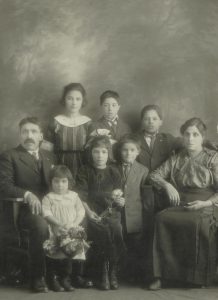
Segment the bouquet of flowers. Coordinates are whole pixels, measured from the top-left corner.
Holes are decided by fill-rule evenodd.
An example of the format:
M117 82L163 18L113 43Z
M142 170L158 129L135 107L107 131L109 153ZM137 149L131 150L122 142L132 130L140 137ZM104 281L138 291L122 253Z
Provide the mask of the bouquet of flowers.
M66 233L63 233L44 242L43 246L45 253L49 256L54 256L61 252L63 256L76 259L78 256L78 259L84 257L86 253L90 246L88 242L86 241L87 237L84 228L80 226L76 227L74 227L69 229Z
M59 236L58 238L58 242L62 251L68 256L70 257L74 257L75 255L84 251L86 253L89 247L89 245L86 241L87 237L84 228L80 226L77 227L71 228L70 228L67 233Z

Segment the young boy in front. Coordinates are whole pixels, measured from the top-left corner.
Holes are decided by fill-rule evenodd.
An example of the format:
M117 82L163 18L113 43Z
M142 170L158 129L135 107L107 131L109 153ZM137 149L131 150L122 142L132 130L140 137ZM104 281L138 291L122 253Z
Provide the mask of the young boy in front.
M125 201L122 218L123 224L124 236L127 247L127 274L130 280L141 279L144 272L143 262L145 257L145 246L144 231L143 208L144 190L148 173L148 169L144 166L136 161L136 157L140 154L140 143L134 135L127 134L118 143L117 161L118 163L117 167L121 175Z

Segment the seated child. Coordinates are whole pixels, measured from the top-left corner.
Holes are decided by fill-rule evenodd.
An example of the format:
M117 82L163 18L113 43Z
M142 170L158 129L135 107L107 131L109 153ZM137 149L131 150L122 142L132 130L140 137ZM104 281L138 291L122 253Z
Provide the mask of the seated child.
M145 257L145 249L144 230L143 207L144 190L148 173L148 168L137 162L136 159L140 152L140 143L135 135L130 134L124 136L118 143L117 161L118 163L117 167L121 175L125 201L125 207L123 208L122 217L125 241L127 246L127 269L125 273L131 280L143 279L144 274L144 268L143 264Z
M102 111L103 116L97 121L92 123L90 127L90 136L107 135L110 139L112 144L119 140L123 135L131 131L130 130L130 129L126 123L125 123L119 118L118 113L120 109L120 98L118 93L114 91L108 90L103 93L100 97L100 103Z
M111 150L111 146L109 138L106 136L97 136L91 141L89 149L90 153L90 164L82 167L78 173L76 183L76 187L80 197L83 201L88 220L88 235L90 240L94 241L94 246L97 247L98 259L101 263L101 282L100 286L102 290L117 289L118 287L117 270L120 258L125 249L122 232L120 208L124 206L125 201L122 197L121 184L121 178L119 173L114 166L108 165L108 161Z
M83 205L77 193L70 190L69 183L73 181L72 175L69 169L63 165L57 165L51 171L50 176L51 192L44 197L42 201L42 213L49 225L49 233L50 235L49 240L44 241L44 249L47 255L47 277L49 288L57 292L65 290L66 291L73 291L74 289L70 282L70 276L72 272L72 259L85 260L85 255L86 251L89 247L86 241L85 242L86 236L84 229L80 225L84 218L85 212ZM59 281L56 275L58 275L60 279Z

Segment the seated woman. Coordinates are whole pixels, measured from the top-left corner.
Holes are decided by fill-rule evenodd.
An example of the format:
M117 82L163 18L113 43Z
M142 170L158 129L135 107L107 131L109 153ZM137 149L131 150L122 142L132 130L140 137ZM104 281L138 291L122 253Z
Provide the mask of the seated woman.
M179 154L172 156L156 170L150 174L150 180L153 185L164 190L169 198L171 207L164 210L156 215L156 220L154 237L153 258L153 272L155 280L150 284L149 289L154 290L160 289L162 284L162 280L177 281L199 286L204 285L208 285L212 282L216 266L216 231L218 196L218 152L203 147L203 143L205 138L206 127L200 118L192 118L184 123L180 130L183 137L184 148Z

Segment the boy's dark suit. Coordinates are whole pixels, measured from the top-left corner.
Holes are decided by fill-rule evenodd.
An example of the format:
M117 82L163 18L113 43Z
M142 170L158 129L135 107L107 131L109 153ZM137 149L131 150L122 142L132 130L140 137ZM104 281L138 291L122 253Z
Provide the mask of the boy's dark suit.
M125 123L119 118L117 119L116 123L111 122L111 123L107 121L104 117L102 117L97 121L92 123L90 127L90 135L94 130L99 129L105 129L110 130L110 134L112 138L113 139L117 141L125 134L130 133L130 129L128 125Z
M131 167L127 178L125 178L122 165L118 165L118 169L121 175L124 194L125 201L125 205L124 209L125 213L125 227L127 233L135 233L142 232L143 226L143 202L144 188L146 183L146 179L148 174L148 169L141 164L136 161L134 161Z
M48 180L50 170L55 161L53 154L42 150L39 151L39 160L37 160L20 145L16 148L5 152L0 155L0 192L2 196L9 197L22 198L27 190L33 193L40 199L48 190ZM27 204L23 204L20 210L20 213L18 217L18 225L22 228L27 229L31 232L29 233L30 241L29 250L33 275L36 278L43 277L45 272L44 255L42 247L42 244L47 237L48 231L47 224L43 218L38 215L34 215L31 213Z
M135 279L138 277L143 276L144 272L145 248L144 221L143 211L144 201L144 196L146 184L146 180L148 173L148 169L136 161L134 161L126 178L124 168L126 167L119 164L118 169L121 175L125 201L125 206L123 210L123 227L125 242L126 242L128 255L127 260L127 268L124 273Z
M169 158L173 151L177 151L182 148L182 143L180 139L176 138L169 134L163 133L157 133L154 140L152 147L149 147L145 139L145 133L141 132L139 135L139 139L141 143L141 151L137 159L138 163L139 162L148 168L150 172L157 168L165 161ZM146 250L146 270L147 268L146 276L149 281L152 276L152 254L153 236L154 218L156 212L168 207L168 200L163 193L153 190L152 186L147 185L147 191L144 196L144 205L145 227L145 236L147 245Z
M176 151L182 147L181 144L181 140L178 138L176 138L169 134L163 133L157 133L155 139L152 149L150 149L145 139L143 131L140 135L139 133L139 137L141 144L141 151L137 159L138 163L139 162L148 168L150 172L154 170L160 166L163 162L169 158L173 151Z

